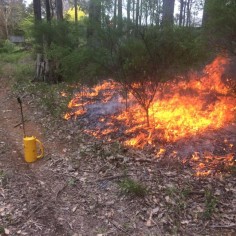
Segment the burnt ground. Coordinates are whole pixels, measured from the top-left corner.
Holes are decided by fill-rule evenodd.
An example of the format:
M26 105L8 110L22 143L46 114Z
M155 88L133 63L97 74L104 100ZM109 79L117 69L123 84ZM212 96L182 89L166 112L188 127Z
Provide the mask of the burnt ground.
M174 158L167 157L156 160L149 158L147 154L137 150L129 150L116 143L110 144L100 140L96 140L82 133L81 127L74 125L73 121L69 122L54 119L37 105L34 94L26 92L23 96L23 107L25 115L27 135L36 135L45 145L45 157L31 165L23 161L22 128L19 124L21 119L19 106L13 93L7 79L1 78L0 83L0 201L0 235L58 235L68 235L72 236L83 235L236 235L236 177L235 168L213 176L203 177L196 177L191 167ZM231 125L231 134L236 136L235 125Z

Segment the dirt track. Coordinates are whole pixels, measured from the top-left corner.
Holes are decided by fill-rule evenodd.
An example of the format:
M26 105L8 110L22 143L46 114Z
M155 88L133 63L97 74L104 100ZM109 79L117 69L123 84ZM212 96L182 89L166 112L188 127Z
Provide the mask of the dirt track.
M20 110L16 98L12 96L6 82L1 78L0 101L0 141L1 149L0 153L1 159L0 163L1 175L1 182L0 197L1 201L0 208L0 224L2 228L5 228L5 232L11 235L67 235L66 231L59 219L56 203L53 198L54 195L53 190L53 174L46 170L46 160L42 160L33 164L28 164L23 161L23 132L22 127L18 125L21 121ZM27 134L36 136L43 139L43 136L40 132L40 127L32 121L28 121L26 125ZM25 117L30 117L30 110L24 105ZM48 150L47 145L45 150Z

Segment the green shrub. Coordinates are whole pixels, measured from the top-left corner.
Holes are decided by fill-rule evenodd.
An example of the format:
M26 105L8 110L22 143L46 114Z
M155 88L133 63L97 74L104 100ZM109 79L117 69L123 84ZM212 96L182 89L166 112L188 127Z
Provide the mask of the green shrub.
M0 46L1 46L0 49L0 53L12 53L16 48L16 47L13 43L8 40L6 40L2 42Z

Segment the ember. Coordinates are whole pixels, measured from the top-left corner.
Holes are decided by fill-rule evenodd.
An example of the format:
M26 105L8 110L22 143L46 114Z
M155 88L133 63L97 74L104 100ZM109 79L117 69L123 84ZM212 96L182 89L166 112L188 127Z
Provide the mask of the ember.
M96 137L109 140L114 139L121 141L126 145L138 148L144 148L151 145L156 151L157 157L171 153L163 145L167 143L177 144L187 142L197 136L214 132L231 123L235 120L236 98L229 94L227 86L222 81L222 76L224 72L224 67L228 62L227 58L219 56L210 64L205 67L202 76L192 74L188 80L177 80L159 85L148 111L149 126L147 123L147 114L137 101L130 91L125 99L122 95L123 93L121 85L113 81L109 80L92 88L83 88L71 101L68 106L72 110L63 117L67 120L73 118L80 117L80 121L85 122L87 128L86 132ZM233 155L225 153L227 157L220 157L209 153L198 156L193 153L197 151L202 153L206 151L209 152L208 148L200 150L194 150L194 145L189 145L193 148L187 148L190 152L183 154L192 155L192 162L198 162L202 159L209 160L220 160L224 159L228 161L231 166ZM205 164L199 164L196 170L199 175L207 175L210 173ZM236 147L228 140L224 142L224 148L231 152ZM140 85L135 84L136 88ZM208 142L207 147L211 146ZM213 152L216 150L209 150Z

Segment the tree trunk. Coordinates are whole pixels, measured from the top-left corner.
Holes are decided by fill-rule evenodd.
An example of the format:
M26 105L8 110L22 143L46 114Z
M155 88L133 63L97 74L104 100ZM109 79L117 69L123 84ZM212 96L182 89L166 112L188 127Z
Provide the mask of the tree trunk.
M190 27L191 23L191 0L188 0L187 3L187 27Z
M36 63L36 67L35 71L36 70L34 78L34 81L39 81L43 80L44 67L44 63L42 54L41 53L37 53Z
M77 0L74 0L75 16L75 22L78 22L78 4Z
M116 29L117 21L117 0L115 0L114 3L114 11L113 16L114 14L113 19L114 17L114 23L113 28Z
M208 6L209 0L205 0L204 8L203 11L202 26L205 28L207 24L208 18L208 8L207 10Z
M148 3L146 3L145 8L146 6L145 11L145 24L147 28L148 22Z
M139 14L139 25L143 24L142 23L142 19L143 7L143 2L144 1L140 0L141 2L140 1Z
M132 16L133 14L132 20L133 18L133 24L135 21L135 0L133 0L132 4L133 2L132 7L133 5L132 12L133 10L132 14L133 12Z
M63 20L63 5L62 0L56 0L56 10L57 20Z
M8 23L8 19L6 17L5 22L5 27L6 35L6 39L8 39L9 35Z
M139 21L139 6L140 0L137 0L136 5L136 27L138 27Z
M128 28L129 30L130 23L130 19L131 5L131 0L127 0L127 20Z
M155 21L156 25L158 25L159 27L160 23L160 0L157 0L156 3L157 4L156 7L156 12Z
M186 2L184 2L183 7L183 26L185 26L186 10Z
M45 4L46 16L47 22L50 22L51 20L51 13L50 4L49 0L45 0Z
M118 29L120 33L122 30L122 0L118 0Z
M174 8L175 0L163 0L163 8L162 25L165 26L173 26L174 20Z
M39 0L33 0L33 5L35 20L36 22L41 21L42 17L41 12L41 1Z
M179 26L182 26L183 18L183 0L180 0L180 7L179 20Z
M89 24L87 30L87 34L88 42L89 40L91 43L91 39L94 43L97 43L97 38L98 32L101 27L101 1L94 0L90 0L89 9Z
M150 127L149 114L149 107L146 107L145 110L146 114L147 126L148 127Z

